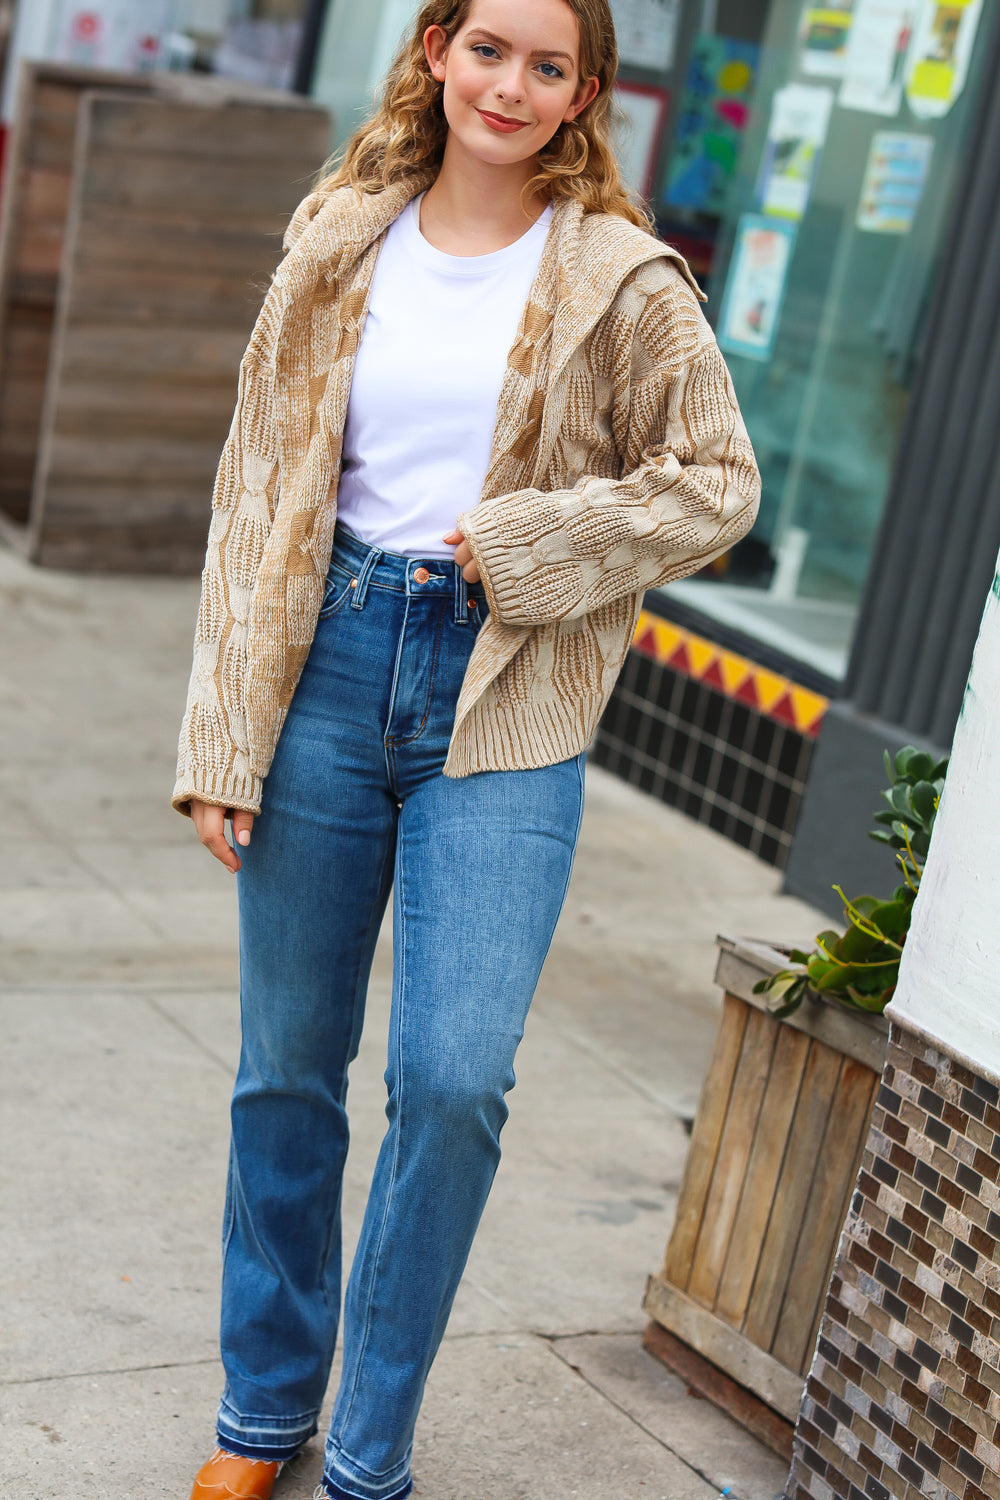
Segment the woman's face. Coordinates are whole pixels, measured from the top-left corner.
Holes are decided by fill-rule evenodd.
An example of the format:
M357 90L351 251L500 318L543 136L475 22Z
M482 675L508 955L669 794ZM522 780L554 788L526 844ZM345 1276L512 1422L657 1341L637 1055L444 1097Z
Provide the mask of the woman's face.
M514 165L534 159L564 121L574 119L598 92L598 80L579 80L579 31L576 17L565 0L473 0L467 19L449 44L441 27L430 27L423 40L432 75L444 84L443 105L451 136L474 158L491 165Z

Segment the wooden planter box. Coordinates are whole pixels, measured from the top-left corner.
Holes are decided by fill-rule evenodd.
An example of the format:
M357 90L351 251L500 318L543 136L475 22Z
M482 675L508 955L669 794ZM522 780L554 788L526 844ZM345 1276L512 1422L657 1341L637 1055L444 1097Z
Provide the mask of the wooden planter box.
M784 956L764 945L721 938L716 980L724 990L723 1012L693 1129L676 1215L662 1273L651 1277L643 1306L653 1319L790 1421L796 1418L841 1230L849 1208L885 1054L888 1026L883 1018L851 1013L832 1002L809 999L787 1020L776 1020L752 986L787 963Z
M280 257L282 228L329 150L329 113L300 99L222 79L100 73L50 64L25 64L6 165L0 220L0 528L8 539L39 563L71 568L197 572L204 554L214 473L235 403L238 364L271 272Z

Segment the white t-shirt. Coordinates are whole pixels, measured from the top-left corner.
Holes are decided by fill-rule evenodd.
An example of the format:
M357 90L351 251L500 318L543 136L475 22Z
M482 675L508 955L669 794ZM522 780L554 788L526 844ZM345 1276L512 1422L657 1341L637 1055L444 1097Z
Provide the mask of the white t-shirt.
M454 551L440 539L455 526L459 513L478 504L490 456L497 404L511 347L538 267L552 215L551 205L520 239L494 253L460 258L435 249L420 233L418 196L389 228L378 257L361 344L356 359L344 433L343 467L337 497L339 519L364 542L410 556L451 557Z

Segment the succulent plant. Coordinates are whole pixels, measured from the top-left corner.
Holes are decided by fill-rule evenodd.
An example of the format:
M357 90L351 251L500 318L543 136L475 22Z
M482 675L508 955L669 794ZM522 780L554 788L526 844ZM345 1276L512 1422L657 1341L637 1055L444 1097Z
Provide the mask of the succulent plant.
M844 904L846 932L827 929L817 935L813 951L792 950L790 966L757 983L754 992L769 994L769 1006L780 1018L796 1010L809 990L835 998L850 1008L882 1013L891 998L897 982L900 961L949 762L907 745L892 760L885 752L885 765L891 784L881 794L887 806L874 814L875 827L868 836L893 848L904 881L887 900L864 894L849 900L838 885L834 887Z

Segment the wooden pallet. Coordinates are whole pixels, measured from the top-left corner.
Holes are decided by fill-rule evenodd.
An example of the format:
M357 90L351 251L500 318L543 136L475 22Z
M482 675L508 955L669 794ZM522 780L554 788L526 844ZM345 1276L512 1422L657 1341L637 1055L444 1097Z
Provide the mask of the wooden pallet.
M653 1318L790 1421L795 1420L815 1341L836 1249L858 1171L885 1052L887 1029L883 1018L862 1016L809 1000L788 1019L778 1022L752 990L755 981L781 964L775 951L723 940L717 977L724 990L723 1014L694 1125L675 1221L662 1273L650 1279L644 1306Z
M239 360L280 247L282 228L328 150L328 113L289 96L233 88L229 81L156 78L156 82L37 64L26 70L11 151L0 230L0 510L7 535L39 563L70 568L166 572L197 571L203 556L215 467L231 419Z

